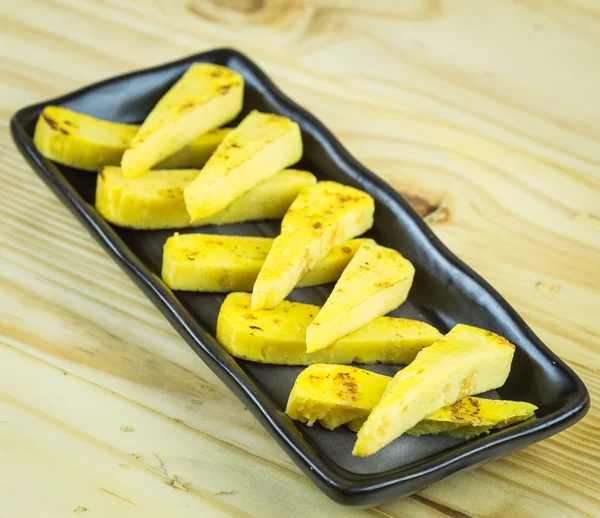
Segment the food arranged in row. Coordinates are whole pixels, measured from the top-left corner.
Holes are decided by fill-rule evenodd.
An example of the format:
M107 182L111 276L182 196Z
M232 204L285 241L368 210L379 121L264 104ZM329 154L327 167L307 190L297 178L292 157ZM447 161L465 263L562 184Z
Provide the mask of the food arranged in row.
M67 166L98 173L95 204L99 214L114 225L140 230L179 229L282 218L279 236L270 238L175 232L163 245L162 280L173 290L229 293L221 307L217 324L217 339L224 349L237 358L269 364L309 366L297 377L286 410L290 417L311 426L316 422L329 430L344 425L358 433L353 455L370 456L400 436L444 433L464 439L532 417L537 407L528 403L485 399L471 396L501 387L508 377L515 347L503 338L475 327L458 324L445 336L426 322L385 316L407 301L416 271L412 263L398 251L361 236L374 225L375 200L357 187L319 180L310 172L290 168L302 158L303 148L299 124L281 115L251 111L235 127L222 128L239 117L243 109L244 81L239 73L218 65L199 63L192 65L155 106L141 126L105 121L61 107L47 106L37 122L34 141L43 156ZM336 283L322 307L285 300L296 287ZM391 378L350 364L408 365Z

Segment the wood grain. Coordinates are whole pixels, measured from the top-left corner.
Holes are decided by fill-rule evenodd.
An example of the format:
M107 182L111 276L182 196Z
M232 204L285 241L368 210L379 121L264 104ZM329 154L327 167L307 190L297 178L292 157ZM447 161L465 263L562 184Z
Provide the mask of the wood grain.
M599 515L600 399L600 57L600 5L592 0L370 0L218 0L130 1L23 0L0 2L0 259L0 517L43 516L367 516L534 517ZM7 128L10 115L20 107L106 77L225 44L249 53L287 93L331 127L353 154L407 197L442 240L497 288L536 331L584 379L592 395L592 411L581 423L553 438L437 484L416 495L366 510L343 509L328 500L299 472L238 401L199 360L29 169L11 144Z

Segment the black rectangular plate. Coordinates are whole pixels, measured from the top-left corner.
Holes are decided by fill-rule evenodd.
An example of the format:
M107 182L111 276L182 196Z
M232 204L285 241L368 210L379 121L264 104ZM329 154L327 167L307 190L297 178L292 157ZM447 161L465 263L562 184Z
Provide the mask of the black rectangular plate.
M435 236L399 194L355 160L316 118L287 98L253 62L236 50L219 49L191 56L180 61L106 80L62 97L22 109L10 121L14 141L31 166L153 302L200 357L243 402L306 475L331 498L343 504L369 506L393 497L411 494L447 476L548 437L579 421L589 409L589 394L580 379L538 339L519 316L488 283L451 253ZM375 225L369 235L382 244L400 250L416 267L416 277L408 301L394 314L428 321L444 332L458 322L475 325L503 335L518 346L507 384L487 396L529 401L539 406L536 418L467 442L442 436L402 437L370 458L353 458L351 452L355 435L343 428L330 433L317 426L310 428L292 421L283 412L292 383L302 368L262 365L238 360L230 356L214 339L217 316L223 295L173 292L160 280L162 244L173 231L131 231L110 226L93 209L96 175L58 165L44 158L31 142L35 123L43 107L52 103L115 122L140 123L159 99L193 62L210 62L230 67L245 76L246 88L243 115L252 109L280 113L300 123L305 150L300 166L325 179L357 187L371 194L376 201ZM275 221L203 228L195 231L236 235L277 235L279 226ZM323 304L331 286L294 290L291 300ZM387 365L370 368L391 374L399 369Z

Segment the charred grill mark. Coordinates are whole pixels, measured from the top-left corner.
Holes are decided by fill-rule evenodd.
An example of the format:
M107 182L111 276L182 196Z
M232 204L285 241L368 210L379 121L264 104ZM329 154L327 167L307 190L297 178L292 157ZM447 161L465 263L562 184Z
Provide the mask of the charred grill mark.
M42 116L43 118L47 123L53 130L58 130L59 128L58 122L53 119L49 116L47 114L43 113Z

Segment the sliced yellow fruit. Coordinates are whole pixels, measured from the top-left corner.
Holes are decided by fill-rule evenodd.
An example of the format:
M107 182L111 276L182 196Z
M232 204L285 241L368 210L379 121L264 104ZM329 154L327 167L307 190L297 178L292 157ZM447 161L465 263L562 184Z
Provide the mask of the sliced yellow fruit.
M509 373L515 347L504 338L487 331L464 325L456 325L443 339L421 351L413 362L395 376L390 383L384 395L359 431L353 454L357 456L368 456L375 453L431 414L469 395L480 393L502 386Z
M275 308L285 298L305 275L335 246L368 230L373 225L374 201L369 195L359 190L333 182L325 181L304 189L290 207L282 222L280 235L276 238L272 248L259 275L253 291L252 310Z
M332 430L348 422L368 415L379 401L391 378L352 366L316 364L308 367L299 375L295 382L289 397L286 409L286 414L293 419L301 421L311 426L317 421L325 428Z
M258 272L265 259L272 242L272 238L200 234L175 234L165 242L163 254L162 278L169 287L176 290L195 288L194 291L211 292L227 292L238 290L251 291Z
M175 290L209 292L251 291L257 276L272 245L273 238L258 238L243 236L226 236L203 234L175 234L166 241L163 252L162 278L169 287ZM313 275L303 280L305 286L312 286L334 282L360 245L363 240L351 240L335 248L316 265Z
M105 121L58 106L46 106L42 112L37 122L34 135L34 143L38 149L46 158L67 166L90 171L97 171L106 165L118 165L123 153L137 132L138 126Z
M159 101L142 124L122 158L121 166L126 177L133 178L140 176L157 164L183 148L198 137L233 120L240 112L242 108L244 82L242 76L233 70L217 65L202 63L194 63Z
M107 221L119 226L138 229L157 229L180 228L192 226L218 225L251 221L282 218L288 208L302 189L317 182L315 178L310 172L295 170L284 170L255 187L215 216L191 224L184 202L183 191L199 174L200 170L151 170L141 177L133 179L125 178L120 167L105 167L98 177L96 192L96 208Z
M292 418L303 422L310 426L318 421L322 426L331 430L345 424L352 430L357 432L373 409L379 402L392 378L362 369L341 365L315 364L302 371L296 380L289 397L286 412ZM427 434L436 434L445 432L456 437L466 438L485 433L494 428L501 428L527 419L533 415L537 407L529 403L504 400L492 400L469 396L428 416L412 428L407 430L406 434L416 436Z
M354 256L336 284L332 293L307 331L307 352L314 352L327 347L347 334L365 325L374 319L395 309L406 300L414 277L414 266L398 252L371 242L363 245Z
M222 210L246 192L276 173L298 161L302 155L302 143L299 125L283 116L253 111L225 138L208 161L199 176L185 191L186 206L193 222L213 215Z
M473 397L466 397L453 404L435 412L406 432L407 434L415 436L440 433L444 432L454 437L461 438L468 438L488 432L492 429L502 428L527 419L533 416L537 406L526 402L503 400L495 400Z
M251 311L250 306L251 295L244 293L232 293L225 300L220 310L217 326L217 339L230 354L239 358L262 363L290 365L308 365L316 363L332 363L345 364L354 363L371 364L380 363L400 365L410 363L419 351L440 339L442 335L434 328L426 323L412 320L380 316L364 327L348 335L328 348L314 353L306 353L305 337L307 328L319 310L318 306L287 301L282 301L275 309Z
M118 166L126 149L128 148L139 129L138 125L123 124L103 120L58 106L47 106L39 117L34 134L34 142L37 148L46 158L70 167L96 172L106 166ZM157 168L198 168L203 166L222 140L232 130L228 128L218 128L200 136L176 153L158 165Z

